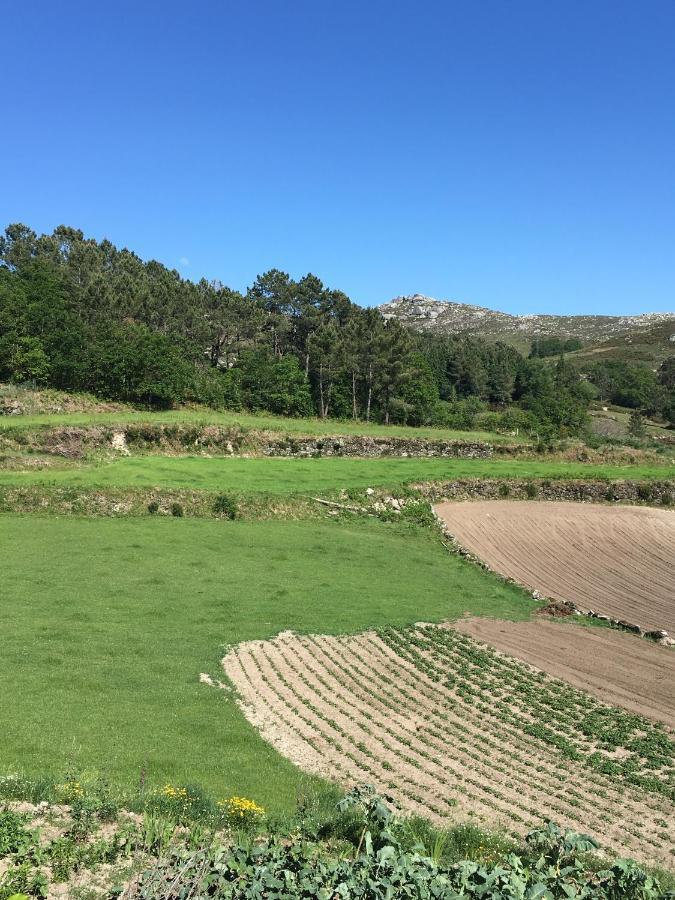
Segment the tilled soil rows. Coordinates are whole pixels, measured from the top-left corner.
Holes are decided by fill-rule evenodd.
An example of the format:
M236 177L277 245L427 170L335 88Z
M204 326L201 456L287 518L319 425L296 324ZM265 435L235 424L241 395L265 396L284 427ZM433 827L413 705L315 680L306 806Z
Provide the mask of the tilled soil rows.
M347 786L366 782L393 796L404 810L429 817L440 823L471 821L521 834L549 818L578 830L594 833L605 847L648 861L673 864L671 835L675 832L675 742L668 728L602 704L589 695L477 643L449 628L419 625L409 629L390 629L353 636L333 637L284 633L273 640L247 642L229 651L222 664L236 687L244 714L277 749L302 768Z
M587 691L604 702L624 708L675 728L675 652L629 634L606 628L585 628L542 620L519 622L473 617L458 621L455 626L459 631L533 665L540 669Z
M440 504L434 508L458 543L476 555L495 571L554 599L572 601L583 610L593 610L640 626L648 630L664 629L675 634L675 512L643 507L624 507L558 502L518 501L477 501Z

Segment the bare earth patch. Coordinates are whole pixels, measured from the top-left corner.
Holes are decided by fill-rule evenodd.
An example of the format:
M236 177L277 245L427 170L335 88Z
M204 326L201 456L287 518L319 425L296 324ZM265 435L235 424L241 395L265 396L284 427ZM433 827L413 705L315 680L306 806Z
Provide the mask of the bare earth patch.
M675 833L675 809L671 797L656 789L624 781L620 772L610 774L591 765L598 754L611 766L633 756L634 772L670 786L675 767L653 770L631 751L621 747L609 749L578 730L575 723L616 713L586 694L478 644L450 628L419 625L409 629L345 636L279 634L274 640L246 642L232 649L223 661L224 670L236 687L244 714L266 740L301 768L343 784L368 783L393 796L404 810L429 817L439 823L472 822L521 834L548 819L598 837L606 848L647 861L673 865L671 834ZM640 739L651 730L668 743L671 735L637 717L627 731ZM562 753L554 741L561 742L573 752Z
M565 502L521 501L443 502L434 508L459 543L480 558L495 571L555 599L572 601L582 609L590 609L651 629L664 629L675 634L675 512L643 507L608 506Z
M675 652L629 634L603 628L585 628L545 621L515 622L484 618L468 618L455 623L457 630L583 689L606 703L619 706L675 728Z

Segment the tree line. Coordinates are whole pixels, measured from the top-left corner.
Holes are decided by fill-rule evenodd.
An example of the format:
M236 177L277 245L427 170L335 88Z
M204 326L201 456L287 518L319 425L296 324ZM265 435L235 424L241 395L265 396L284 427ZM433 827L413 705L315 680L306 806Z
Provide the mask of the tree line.
M153 407L166 407L185 402L287 415L350 418L384 422L470 427L489 407L501 426L573 435L583 429L593 389L562 357L556 365L522 355L509 345L463 336L436 336L410 332L394 319L386 321L377 310L359 307L342 291L326 287L314 274L296 280L276 268L258 276L244 294L216 281L191 281L156 261L143 261L134 252L83 236L82 231L61 225L48 235L39 235L23 224L9 225L0 239L0 380L30 382Z

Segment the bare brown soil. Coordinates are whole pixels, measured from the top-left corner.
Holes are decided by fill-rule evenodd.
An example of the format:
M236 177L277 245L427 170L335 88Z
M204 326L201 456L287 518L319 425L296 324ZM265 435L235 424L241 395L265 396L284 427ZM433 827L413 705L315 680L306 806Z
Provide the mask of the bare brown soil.
M675 728L675 652L629 634L603 628L585 628L547 621L515 622L483 618L467 618L455 624L457 630L587 691L606 703L624 708Z
M494 570L554 599L572 601L585 611L589 609L651 629L664 629L675 634L675 515L673 511L641 507L608 506L567 502L507 501L489 501L439 503L435 509L459 543L481 559Z
M490 704L489 688L480 707L444 678L431 678L406 655L397 653L373 632L352 636L300 636L285 632L273 640L244 642L229 652L223 661L224 670L236 687L244 714L266 740L301 768L349 787L366 782L395 798L404 810L429 817L440 824L470 822L522 834L547 819L599 836L604 847L648 861L670 863L670 834L675 832L675 810L669 800L631 787L585 767L582 762L563 758L555 749L524 732Z

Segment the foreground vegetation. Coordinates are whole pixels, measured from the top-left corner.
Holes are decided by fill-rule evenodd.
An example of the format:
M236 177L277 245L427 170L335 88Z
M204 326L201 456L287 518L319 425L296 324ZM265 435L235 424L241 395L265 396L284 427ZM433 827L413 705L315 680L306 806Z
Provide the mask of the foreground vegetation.
M0 798L41 800L39 806L13 802L0 809L0 900L62 896L100 898L123 896L129 900L177 900L194 896L239 900L356 897L372 900L399 897L435 897L441 900L565 898L612 900L666 900L674 881L666 872L649 872L629 860L606 857L593 838L544 823L517 843L497 833L466 826L435 830L422 819L402 818L370 786L357 787L341 799L309 793L298 799L296 810L284 820L270 818L262 807L247 798L229 797L216 806L206 803L198 790L167 785L160 790L137 795L135 805L142 815L128 813L104 784L73 779L55 785L39 784L19 778L0 779Z

